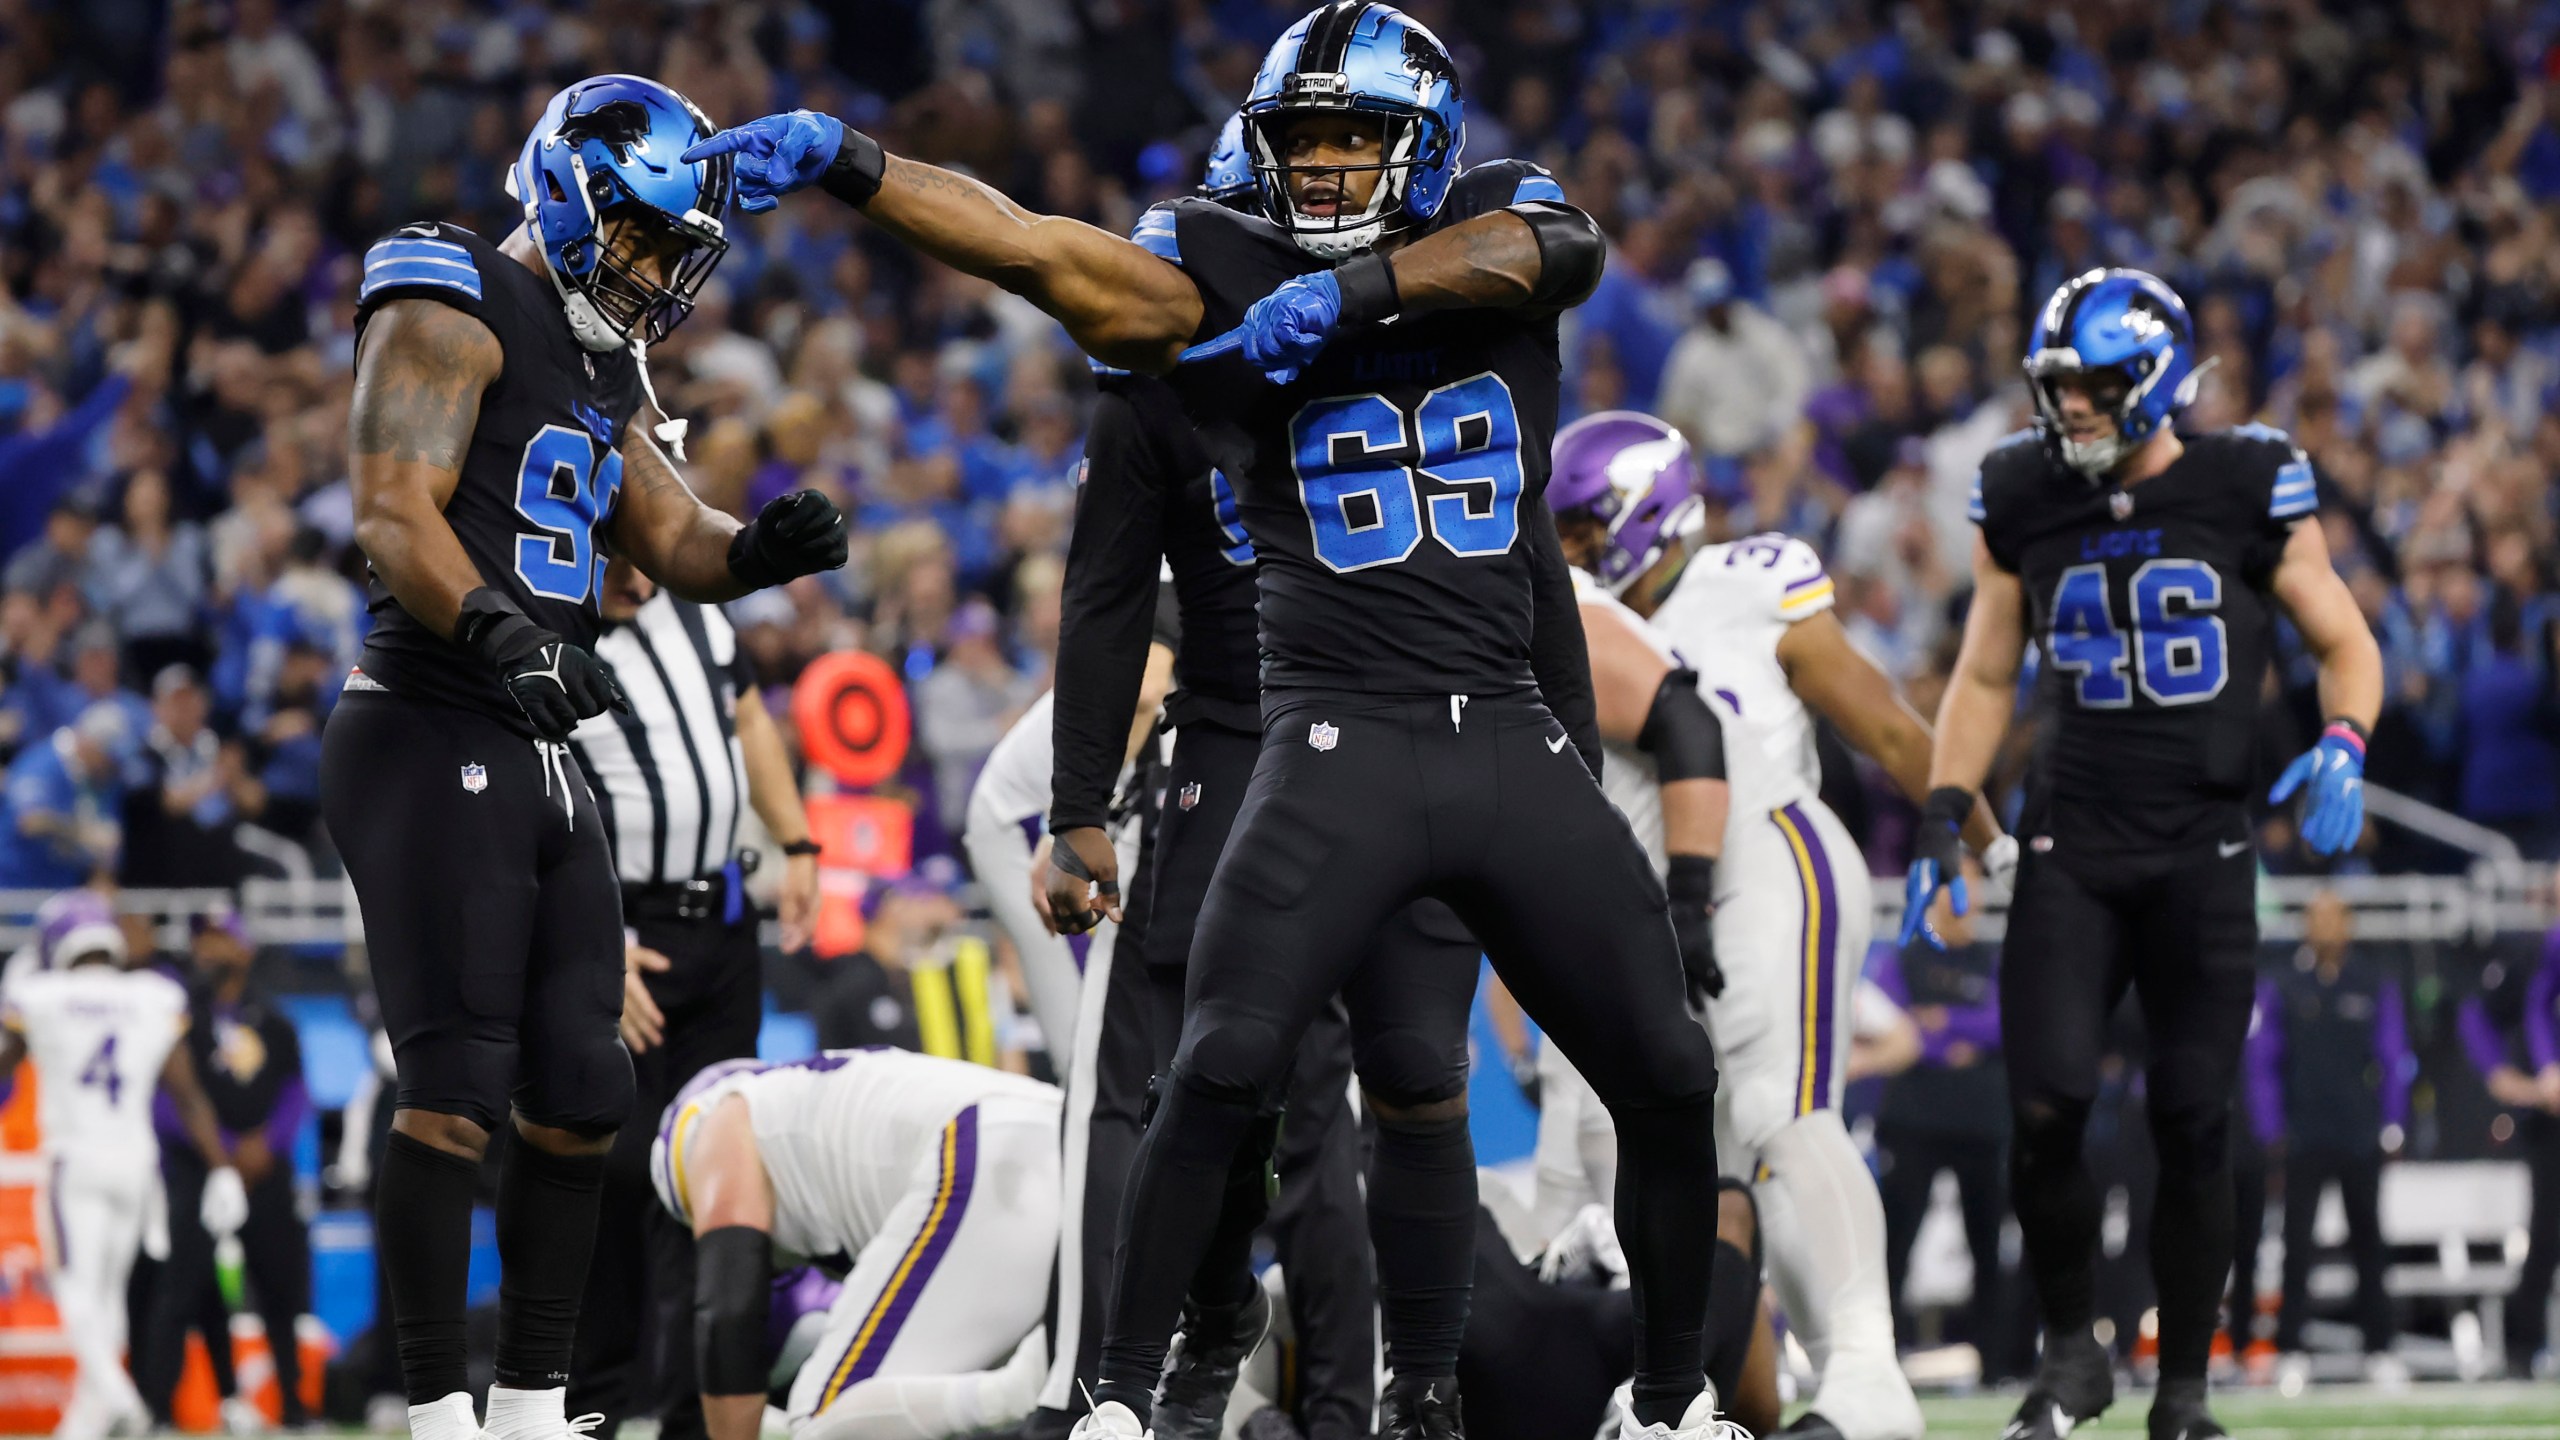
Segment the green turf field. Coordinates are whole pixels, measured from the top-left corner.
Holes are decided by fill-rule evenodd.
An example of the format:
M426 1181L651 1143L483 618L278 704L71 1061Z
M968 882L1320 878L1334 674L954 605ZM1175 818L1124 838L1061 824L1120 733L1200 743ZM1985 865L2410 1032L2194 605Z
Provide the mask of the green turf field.
M2560 1440L2560 1385L2490 1384L2466 1385L2422 1385L2388 1396L2360 1387L2317 1388L2288 1399L2271 1389L2222 1391L2215 1395L2215 1412L2238 1440L2282 1440L2286 1437L2319 1437L2323 1440ZM1984 1396L1924 1400L1932 1440L1993 1440L2017 1403L2015 1397ZM2124 1394L2103 1419L2074 1433L2078 1437L2141 1439L2148 1405L2148 1393Z

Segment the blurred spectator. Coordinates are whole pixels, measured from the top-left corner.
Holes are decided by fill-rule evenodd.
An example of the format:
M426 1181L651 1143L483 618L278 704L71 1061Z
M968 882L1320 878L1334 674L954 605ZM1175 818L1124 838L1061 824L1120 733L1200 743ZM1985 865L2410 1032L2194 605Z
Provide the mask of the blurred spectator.
M2547 1318L2555 1274L2560 1274L2560 922L2545 937L2538 963L2529 968L2492 961L2482 969L2480 990L2464 1001L2456 1023L2466 1054L2494 1102L2513 1118L2513 1138L2530 1172L2532 1196L2528 1253L2505 1308L2507 1362L2512 1376L2529 1378L2548 1338Z
M950 818L965 814L968 792L989 751L1043 689L1041 680L1018 669L1001 649L996 609L983 599L972 598L951 615L944 656L915 689L917 742L932 765L939 813Z
M121 500L121 523L102 528L91 541L86 587L93 606L122 641L129 672L155 676L166 664L203 662L204 654L200 637L210 578L208 549L203 528L192 521L173 519L171 492L166 477L157 469L145 469L127 478Z
M920 880L882 882L874 893L861 947L826 964L812 1005L821 1049L841 1049L883 1044L920 1052L923 1048L913 970L961 915L949 896Z
M1737 298L1732 273L1723 260L1707 256L1690 265L1685 292L1696 317L1673 348L1662 378L1656 413L1681 429L1702 456L1741 456L1761 449L1800 412L1812 385L1800 342L1790 330L1756 306Z
M251 979L255 951L237 912L199 918L193 940L192 1015L186 1042L251 1199L249 1217L239 1236L245 1275L268 1336L290 1337L309 1304L311 1265L308 1234L296 1204L294 1156L300 1134L313 1117L296 1028ZM250 1401L241 1395L230 1359L230 1313L216 1274L215 1243L197 1217L206 1171L201 1157L183 1143L174 1108L165 1096L156 1101L169 1203L170 1250L134 1344L137 1382L162 1427L172 1425L171 1405L190 1328L204 1338L227 1428L239 1434L266 1428ZM299 1392L299 1346L283 1342L270 1347L288 1429L308 1421Z
M240 821L265 810L265 789L247 769L244 746L222 740L210 726L210 699L196 674L181 664L164 668L152 682L151 723L141 750L147 780L126 800L123 881L137 887L229 887L243 876L243 860L232 834Z
M2310 1305L2309 1276L2317 1251L2313 1228L2323 1191L2334 1183L2341 1195L2357 1277L2355 1316L2368 1358L2388 1355L2392 1332L2391 1300L2384 1288L2385 1247L2378 1214L2383 1159L2405 1142L2410 1086L2415 1073L2400 985L2354 946L2354 913L2336 891L2323 889L2304 911L2305 938L2288 965L2259 981L2256 1022L2246 1048L2250 1117L2258 1139L2281 1161L2284 1193L2284 1303L2276 1343L2284 1353L2300 1352ZM2255 1246L2243 1246L2242 1261L2254 1267Z
M112 704L99 704L82 713L78 720L23 750L9 767L0 800L0 889L64 889L82 884L100 872L112 873L121 847L120 805L122 761L134 743L123 714Z

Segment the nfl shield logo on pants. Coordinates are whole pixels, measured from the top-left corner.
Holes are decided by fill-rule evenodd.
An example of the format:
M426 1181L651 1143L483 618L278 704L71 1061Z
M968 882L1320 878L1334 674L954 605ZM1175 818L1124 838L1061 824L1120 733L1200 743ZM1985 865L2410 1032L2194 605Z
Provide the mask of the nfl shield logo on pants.
M486 790L488 782L485 767L477 762L460 766L460 776L462 788L467 792L477 794Z
M1199 803L1202 793L1202 782L1194 781L1184 784L1178 796L1178 805L1181 810L1188 811L1194 808Z
M1312 724L1308 736L1308 742L1311 747L1319 751L1329 751L1335 748L1339 737L1338 727L1330 723L1319 721Z

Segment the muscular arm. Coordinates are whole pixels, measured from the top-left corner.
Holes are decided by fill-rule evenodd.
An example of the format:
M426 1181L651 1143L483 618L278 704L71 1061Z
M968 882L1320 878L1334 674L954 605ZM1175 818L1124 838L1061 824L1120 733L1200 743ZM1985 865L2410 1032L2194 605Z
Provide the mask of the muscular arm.
M623 487L609 526L615 550L630 557L641 570L683 600L709 604L736 598L750 589L731 572L727 550L741 527L739 521L700 502L651 435L662 418L653 406L646 406L630 420L619 448L625 466Z
M2353 596L2332 565L2323 531L2317 522L2295 524L2272 579L2274 597L2292 619L2319 666L2319 696L2324 717L2351 719L2369 734L2379 715L2384 675L2378 646Z
M1580 606L1587 639L1599 734L1606 740L1632 747L1639 746L1663 681L1674 668L1635 628L1628 611L1613 604L1590 602ZM1659 787L1666 854L1718 857L1729 808L1729 788L1723 780L1705 777L1665 780Z
M1097 401L1087 445L1086 481L1078 491L1065 568L1052 718L1053 767L1050 824L1053 833L1104 825L1113 784L1128 755L1126 741L1144 707L1142 696L1161 565L1165 493L1161 454L1131 397L1107 388Z
M717 1231L739 1229L771 1235L774 1210L773 1194L754 1140L745 1098L734 1094L722 1099L696 1122L704 1129L690 1147L690 1204L696 1241ZM713 1440L754 1440L761 1428L764 1393L760 1390L716 1394L706 1389L702 1396L705 1425ZM696 1310L696 1344L702 1345L714 1317L707 1315L699 1294L716 1289L715 1284L699 1286ZM718 1316L718 1323L743 1326L751 1320L760 1336L764 1318L760 1306L753 1316Z
M220 1168L231 1164L228 1146L223 1141L218 1120L192 1063L191 1051L183 1042L172 1049L161 1073L161 1088L171 1097L182 1125L209 1168Z
M1080 221L1031 213L992 187L952 171L889 155L880 190L862 209L871 221L923 254L1024 297L1064 325L1081 349L1110 365L1152 373L1169 371L1202 322L1202 304L1197 289L1179 268L1129 241Z
M1852 644L1835 614L1825 611L1793 624L1782 635L1775 651L1793 690L1844 735L1852 746L1876 760L1915 804L1924 802L1930 789L1933 737L1928 724L1912 709L1889 677ZM1964 827L1963 838L1978 854L2002 833L1987 801L1978 800Z
M1540 217L1535 223L1524 209L1495 210L1444 228L1396 251L1390 259L1401 311L1408 315L1463 308L1508 308L1536 303L1561 309L1581 301L1598 281L1604 251L1592 221L1568 207L1532 202ZM1544 244L1539 228L1547 226Z
M1988 775L2013 708L2014 687L2025 640L2024 594L2018 577L2000 567L1977 535L1973 559L1974 591L1959 655L1938 715L1927 788L1950 786L1978 793Z
M350 471L355 516L354 539L404 611L439 635L451 637L465 596L484 582L442 513L458 481L478 417L481 395L502 371L503 356L495 335L476 318L432 300L391 301L371 318L362 337L349 422Z
M1555 523L1542 493L1533 499L1523 499L1519 510L1523 541L1529 546L1534 606L1531 658L1533 674L1547 704L1563 725L1595 779L1601 774L1602 759L1585 631Z

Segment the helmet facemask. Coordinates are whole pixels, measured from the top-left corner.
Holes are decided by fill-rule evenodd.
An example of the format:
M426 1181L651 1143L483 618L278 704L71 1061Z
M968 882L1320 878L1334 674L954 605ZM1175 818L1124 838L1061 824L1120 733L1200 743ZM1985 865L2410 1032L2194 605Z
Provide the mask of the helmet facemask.
M1339 76L1295 76L1302 99L1245 115L1244 129L1250 163L1260 187L1265 215L1290 233L1297 245L1320 258L1337 261L1372 247L1388 235L1412 224L1405 203L1415 170L1433 161L1448 141L1426 115L1364 108L1314 99L1321 81L1339 81ZM1362 164L1309 164L1288 159L1289 135L1294 123L1308 116L1358 115L1379 124L1378 160ZM1376 177L1366 204L1346 211L1338 201L1335 215L1310 214L1299 208L1300 181L1331 176L1345 202L1353 192L1352 176L1366 173Z
M2025 368L2039 418L2047 428L2065 463L2091 481L2102 480L2150 437L2155 426L2141 415L2141 400L2169 367L2164 359L2145 356L2122 366L2083 367L2076 351L2064 348L2038 351L2027 360ZM2074 439L2064 419L2063 402L2066 389L2084 392L2095 411L2112 422L2113 432L2087 439Z

